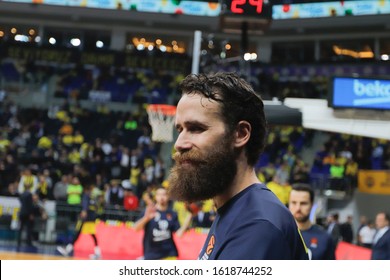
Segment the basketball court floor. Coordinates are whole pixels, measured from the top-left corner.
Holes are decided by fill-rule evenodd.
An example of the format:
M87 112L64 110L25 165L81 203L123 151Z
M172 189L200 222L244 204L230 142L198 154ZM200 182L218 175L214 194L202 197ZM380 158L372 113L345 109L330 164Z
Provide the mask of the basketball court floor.
M16 241L12 240L0 240L0 260L70 260L79 259L81 258L68 257L64 257L57 252L56 249L57 245L53 244L49 244L35 243L34 246L27 246L23 244L17 249Z

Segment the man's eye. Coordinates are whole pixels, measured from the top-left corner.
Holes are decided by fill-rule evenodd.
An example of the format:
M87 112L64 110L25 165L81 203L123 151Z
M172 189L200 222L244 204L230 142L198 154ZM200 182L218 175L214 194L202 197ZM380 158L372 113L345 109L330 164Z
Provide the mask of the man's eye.
M192 127L188 129L190 130L188 131L197 132L201 132L205 130L201 127Z

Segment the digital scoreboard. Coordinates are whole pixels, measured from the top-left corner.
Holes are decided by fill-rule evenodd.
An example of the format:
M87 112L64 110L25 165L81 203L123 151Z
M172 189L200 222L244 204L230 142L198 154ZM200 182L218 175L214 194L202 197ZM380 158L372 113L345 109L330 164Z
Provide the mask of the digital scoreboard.
M272 19L272 6L269 0L223 0L224 7L223 5L223 11L225 15L234 16L250 17L259 18L263 18Z

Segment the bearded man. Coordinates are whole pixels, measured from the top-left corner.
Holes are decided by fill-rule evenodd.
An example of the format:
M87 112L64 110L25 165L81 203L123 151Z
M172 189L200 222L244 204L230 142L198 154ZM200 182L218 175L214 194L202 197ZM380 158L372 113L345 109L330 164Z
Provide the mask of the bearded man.
M218 73L210 75L189 75L180 84L182 95L177 105L175 124L178 134L174 156L175 164L171 171L169 178L170 193L171 197L182 201L193 202L212 198L217 209L217 214L198 258L211 260L222 259L244 260L259 259L308 259L305 246L293 217L289 211L269 189L258 180L254 168L265 145L266 125L263 102L248 83L234 73Z

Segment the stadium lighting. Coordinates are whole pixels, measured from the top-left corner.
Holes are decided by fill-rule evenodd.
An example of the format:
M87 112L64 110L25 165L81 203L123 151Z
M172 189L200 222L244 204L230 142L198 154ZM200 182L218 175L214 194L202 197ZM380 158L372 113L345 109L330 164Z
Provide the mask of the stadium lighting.
M160 49L162 52L166 52L167 49L166 46L162 45L161 44Z
M244 59L245 61L249 61L252 60L252 61L257 59L257 54L255 53L245 53L244 55Z
M29 42L29 37L25 35L18 34L16 35L15 36L15 41L22 42Z
M82 41L78 38L72 38L70 41L71 45L75 47L76 47L80 46L81 42Z
M97 42L96 40L96 47L99 48L103 48L104 47L104 43L102 41L98 40Z
M251 60L256 60L257 58L257 54L255 53L245 53L244 56L244 60L248 61Z
M55 45L56 43L56 39L54 37L50 37L52 38L49 38L49 42L51 45Z

